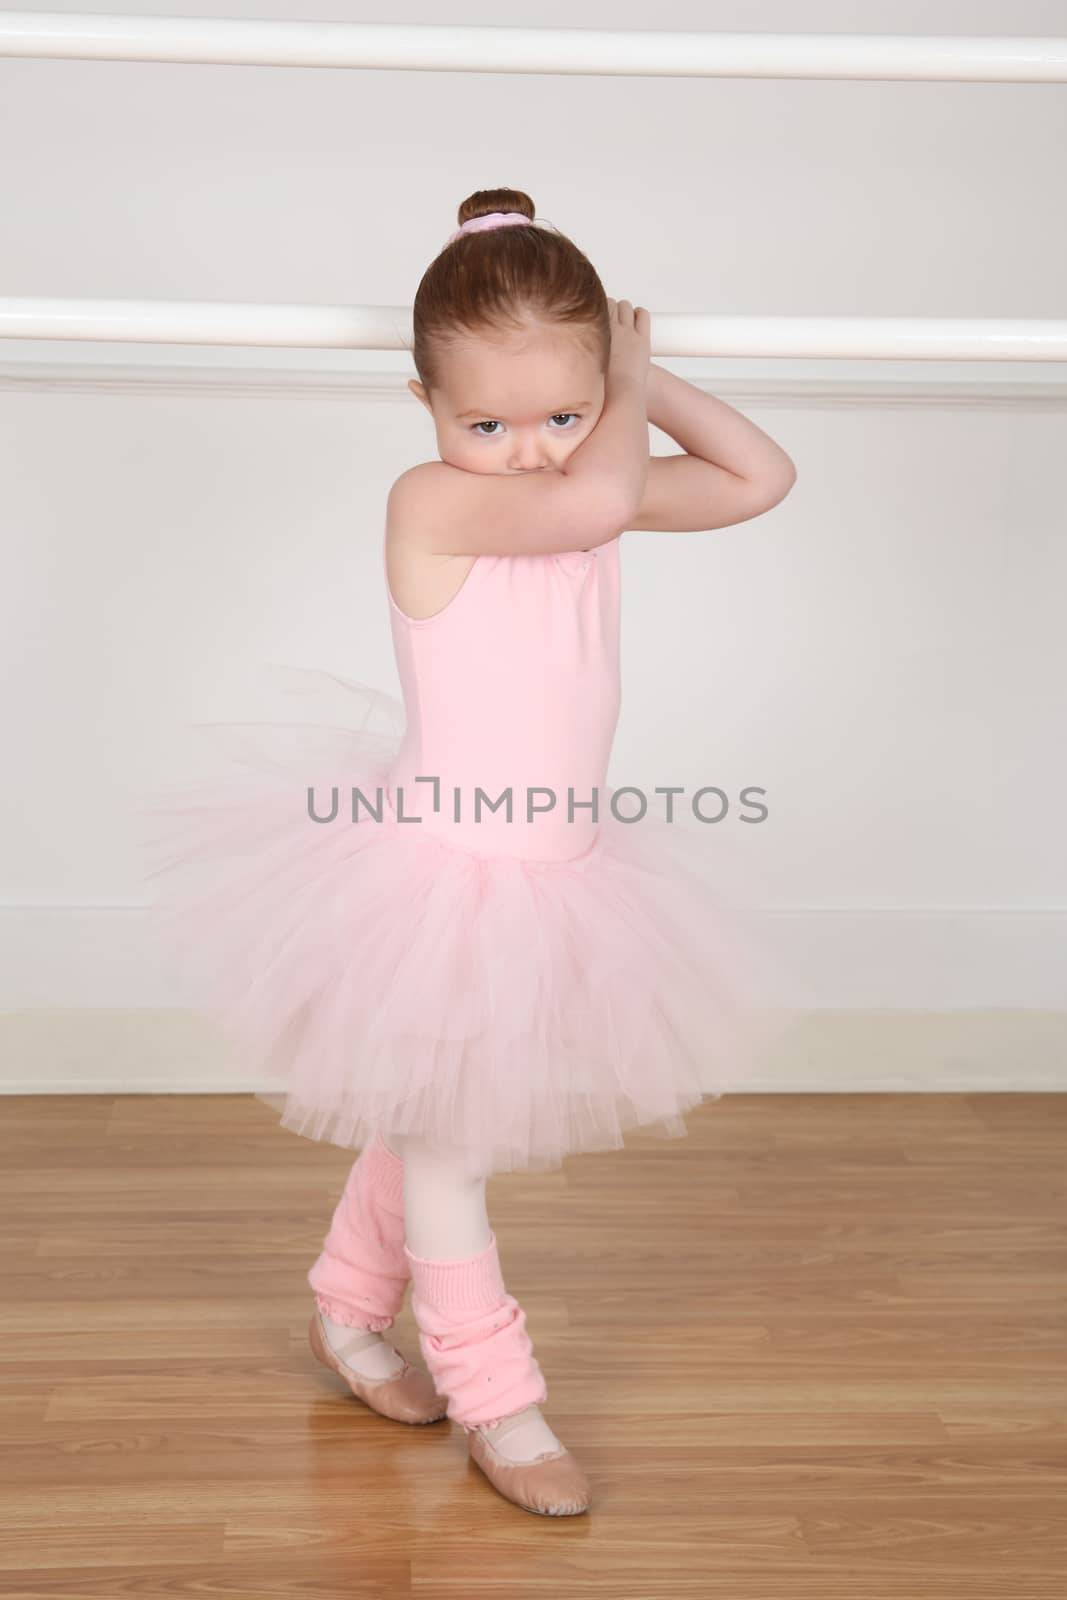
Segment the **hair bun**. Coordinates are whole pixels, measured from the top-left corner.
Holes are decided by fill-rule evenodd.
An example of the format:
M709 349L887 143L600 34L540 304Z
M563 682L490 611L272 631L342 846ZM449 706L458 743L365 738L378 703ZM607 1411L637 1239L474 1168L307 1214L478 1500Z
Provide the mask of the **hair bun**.
M476 191L463 201L457 210L457 226L461 227L467 222L480 216L501 212L521 213L531 221L535 220L536 212L533 200L524 192L505 188Z

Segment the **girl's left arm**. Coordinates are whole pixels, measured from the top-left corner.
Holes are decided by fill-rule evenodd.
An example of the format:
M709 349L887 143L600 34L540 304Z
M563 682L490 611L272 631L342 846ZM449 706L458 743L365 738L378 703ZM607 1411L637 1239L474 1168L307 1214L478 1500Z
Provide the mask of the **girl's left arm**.
M636 530L697 531L730 525L762 514L784 499L796 480L796 468L789 455L761 429L731 406L654 363L649 364L646 397L648 421L681 444L683 454L651 457L645 494L637 519L627 525Z

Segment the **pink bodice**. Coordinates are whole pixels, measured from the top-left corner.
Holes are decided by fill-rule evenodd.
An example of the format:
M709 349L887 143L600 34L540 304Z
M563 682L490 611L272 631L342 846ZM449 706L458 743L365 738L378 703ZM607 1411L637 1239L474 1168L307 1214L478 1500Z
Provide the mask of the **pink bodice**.
M388 775L387 802L397 819L416 818L411 829L431 832L448 844L480 855L563 861L584 854L596 839L598 824L588 803L599 789L599 818L608 808L607 766L619 713L620 536L596 549L555 555L477 556L460 591L434 617L413 620L399 609L386 582L396 657L406 711L406 734ZM482 792L480 819L475 819L479 788ZM509 787L512 801L509 822L506 801Z

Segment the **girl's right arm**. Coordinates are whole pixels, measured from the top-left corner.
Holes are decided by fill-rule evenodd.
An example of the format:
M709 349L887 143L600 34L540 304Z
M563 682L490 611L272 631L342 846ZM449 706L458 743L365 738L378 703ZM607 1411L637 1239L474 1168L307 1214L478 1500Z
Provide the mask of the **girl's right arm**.
M639 512L650 466L646 396L649 356L648 311L611 301L612 341L603 411L589 437L575 449L560 470L517 475L473 474L440 461L423 463L402 474L389 493L388 517L401 537L432 553L447 555L553 554L597 547L614 539Z

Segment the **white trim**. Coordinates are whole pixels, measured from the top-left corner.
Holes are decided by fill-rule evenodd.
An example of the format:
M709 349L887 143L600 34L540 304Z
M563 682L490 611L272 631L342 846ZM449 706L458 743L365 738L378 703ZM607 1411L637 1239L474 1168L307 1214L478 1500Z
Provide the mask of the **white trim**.
M414 370L280 364L277 352L263 353L267 360L237 362L214 359L209 351L181 361L146 356L138 360L113 360L80 350L77 356L11 358L0 354L0 392L121 395L330 400L415 404L406 385ZM856 363L839 364L836 374L824 370L830 363L811 363L811 375L790 371L768 372L765 362L759 375L737 371L680 373L694 386L742 408L749 404L768 404L787 409L825 409L858 407L1059 411L1067 408L1067 362L1024 369L1028 375L975 363L953 373L950 364L909 370L897 364L879 373L876 363L861 363L865 375L854 370Z

